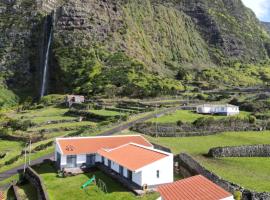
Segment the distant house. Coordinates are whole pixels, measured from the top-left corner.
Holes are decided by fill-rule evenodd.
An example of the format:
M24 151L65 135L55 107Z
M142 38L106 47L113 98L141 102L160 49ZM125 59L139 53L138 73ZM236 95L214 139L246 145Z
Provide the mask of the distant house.
M56 141L55 156L58 168L64 170L69 170L81 168L83 166L91 167L98 164L104 166L108 169L112 170L122 177L141 187L153 188L157 185L173 182L173 154L154 149L153 145L150 143L143 137L139 135L124 135L120 136L108 136L86 137L62 138L57 138Z
M228 104L222 105L204 104L196 107L196 109L197 113L204 114L212 114L227 115L227 116L231 115L235 115L239 114L239 107L237 106L232 105Z
M85 102L85 98L84 96L76 95L67 95L65 100L66 104L70 107L73 103L83 103Z
M171 183L158 186L157 191L159 192L160 196L157 200L234 200L233 195L228 192L222 188L201 175L191 177Z

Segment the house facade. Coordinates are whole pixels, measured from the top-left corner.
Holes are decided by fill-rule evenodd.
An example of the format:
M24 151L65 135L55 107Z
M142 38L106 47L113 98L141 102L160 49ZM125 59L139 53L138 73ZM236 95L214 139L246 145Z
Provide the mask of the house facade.
M72 138L56 138L55 158L59 169L65 170L95 166L96 164L100 164L110 169L139 186L142 187L146 186L148 187L154 187L161 184L173 182L173 154L154 149L151 143L149 143L146 139L139 135L130 135L126 136L121 136L78 137Z
M232 115L236 115L240 113L239 108L238 106L230 105L231 104L222 105L204 104L196 107L196 112L200 114L211 114L228 115L226 116Z

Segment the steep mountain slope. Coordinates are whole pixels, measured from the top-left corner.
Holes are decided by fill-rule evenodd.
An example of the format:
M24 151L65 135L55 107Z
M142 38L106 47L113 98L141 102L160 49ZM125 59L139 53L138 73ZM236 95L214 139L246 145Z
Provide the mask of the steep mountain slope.
M234 63L252 63L257 64L269 59L270 51L270 37L253 13L242 4L241 0L177 0L106 0L102 1L96 0L70 0L66 1L56 0L37 1L33 0L15 0L13 1L2 1L0 5L1 20L0 27L4 32L0 34L0 45L1 75L11 88L31 88L31 92L38 93L42 75L44 59L44 51L48 38L46 19L44 12L55 9L56 17L53 38L53 45L50 55L49 92L80 92L87 93L104 91L101 87L112 87L123 88L123 82L115 81L122 78L133 83L136 79L136 72L148 75L134 85L140 88L147 82L147 88L151 87L150 82L161 82L154 79L155 75L160 81L164 77L173 77L181 67L188 68L202 69L211 66L230 66ZM182 84L169 81L162 83L156 88L162 88L170 82L169 90L180 89ZM122 74L116 72L121 69ZM130 67L124 70L125 65Z

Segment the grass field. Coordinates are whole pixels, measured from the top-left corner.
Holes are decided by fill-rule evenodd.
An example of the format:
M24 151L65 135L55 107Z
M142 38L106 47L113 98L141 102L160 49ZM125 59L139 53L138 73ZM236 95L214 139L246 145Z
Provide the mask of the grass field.
M158 118L154 118L148 121L151 121L149 122L166 123L175 123L180 120L183 122L192 122L201 117L209 117L212 115L206 115L198 114L192 111L184 110L177 110L176 112L164 115ZM247 116L251 113L245 112L240 112L239 116L238 114L237 116L242 117ZM221 119L226 117L228 116L212 116L217 119Z
M12 141L2 140L0 138L0 154L2 153L6 153L6 156L4 158L0 159L0 165L3 165L6 161L19 154L20 154L21 151L24 145L23 142Z
M53 124L48 124L38 127L34 127L28 130L31 131L38 131L44 129L49 129L66 128L74 128L78 127L85 126L95 127L96 125L96 123L88 121L83 121L79 122L69 122Z
M98 115L105 116L113 117L114 116L124 115L124 113L122 113L115 111L111 111L103 109L99 110L87 110L90 112Z
M185 152L191 155L208 169L214 172L218 175L225 179L229 180L242 186L250 189L262 192L265 191L270 191L270 158L225 158L213 159L202 156L207 153L209 149L213 147L224 146L245 145L266 144L270 144L270 131L266 131L264 132L233 132L225 133L217 135L200 137L175 138L161 137L157 138L147 137L151 142L157 143L168 147L176 154Z
M56 176L55 169L51 165L47 164L40 165L34 169L40 174L43 179L49 195L50 199L55 200L64 200L71 199L90 200L88 199L97 200L154 200L159 196L156 194L150 194L143 197L137 197L132 193L128 191L124 188L116 181L99 171L91 173L87 173L71 177L63 178L57 178ZM106 184L107 189L109 193L105 193L98 188L97 186L93 185L84 190L80 189L81 185L91 178L94 174L97 179L102 179Z

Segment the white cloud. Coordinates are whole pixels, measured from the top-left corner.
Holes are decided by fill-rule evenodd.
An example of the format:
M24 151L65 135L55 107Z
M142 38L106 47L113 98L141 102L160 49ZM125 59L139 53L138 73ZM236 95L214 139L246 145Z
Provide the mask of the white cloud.
M245 5L253 10L259 19L264 20L265 20L269 19L270 15L270 4L269 0L242 0Z

